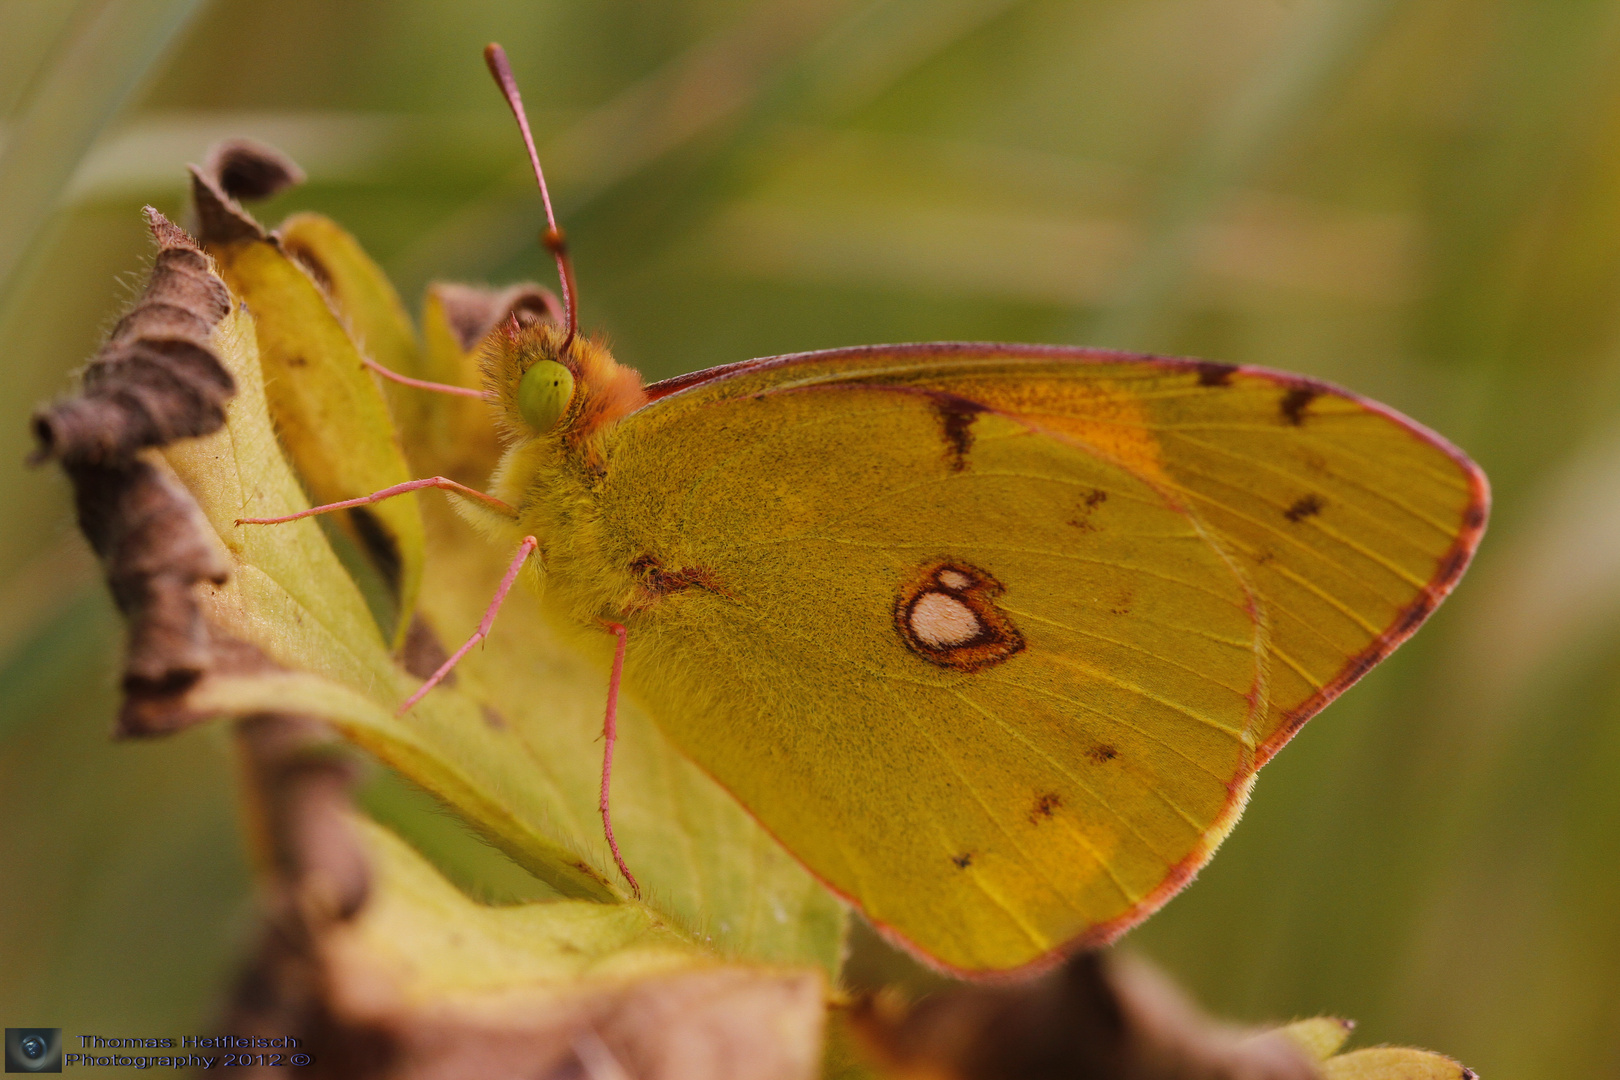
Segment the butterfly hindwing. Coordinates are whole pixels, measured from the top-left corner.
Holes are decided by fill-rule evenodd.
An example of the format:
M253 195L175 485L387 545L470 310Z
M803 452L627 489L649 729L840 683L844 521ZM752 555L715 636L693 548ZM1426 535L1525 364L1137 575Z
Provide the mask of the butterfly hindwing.
M627 674L667 733L821 878L934 962L969 971L1028 964L1070 942L1104 940L1156 908L1201 866L1239 813L1255 768L1303 718L1419 622L1462 567L1448 567L1481 499L1470 467L1411 424L1323 388L1288 399L1300 387L1265 373L1108 356L987 346L916 347L828 353L739 367L664 395L619 425L600 495L605 552L637 579Z

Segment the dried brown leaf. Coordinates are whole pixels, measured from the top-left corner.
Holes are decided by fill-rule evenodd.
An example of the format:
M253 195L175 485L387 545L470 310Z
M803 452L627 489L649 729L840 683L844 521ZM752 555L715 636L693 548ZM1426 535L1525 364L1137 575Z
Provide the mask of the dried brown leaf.
M936 1080L1314 1080L1318 1072L1300 1049L1280 1036L1259 1036L1221 1025L1205 1017L1165 979L1144 965L1084 952L1047 975L1026 982L958 987L910 1004L880 995L862 1000L850 1013L851 1025L889 1076Z
M191 685L210 665L212 654L209 633L190 589L200 581L224 582L229 566L205 528L199 510L188 492L150 462L137 461L121 466L69 464L81 528L101 558L111 592L129 624L129 647L126 660L125 687L133 693L172 693Z
M530 318L561 323L563 316L561 304L551 291L531 283L524 283L497 290L452 283L436 283L430 287L430 295L437 299L462 351L471 353L498 323L515 314L521 321Z
M268 239L268 233L224 188L219 177L198 166L189 166L192 180L193 227L197 237L207 246L214 247L242 241Z
M214 350L213 331L230 310L230 296L197 242L150 207L145 214L160 249L146 290L86 369L80 393L37 411L33 419L39 459L58 458L73 481L79 524L101 559L111 592L130 625L124 680L127 698L119 729L122 734L151 734L183 726L188 718L164 706L193 684L214 662L214 646L192 590L201 582L223 583L229 564L190 493L158 462L141 453L183 437L210 434L224 425L225 406L236 385Z
M305 173L291 158L268 144L245 138L221 140L210 148L201 171L215 182L220 190L233 199L243 201L265 199L305 181Z
M69 466L127 464L137 451L185 437L212 433L224 423L224 404L234 392L234 382L210 344L213 330L230 310L229 293L196 241L149 206L145 212L159 250L148 285L135 307L119 322L105 345L84 371L82 393L37 411L32 426L38 445L35 461L57 458Z

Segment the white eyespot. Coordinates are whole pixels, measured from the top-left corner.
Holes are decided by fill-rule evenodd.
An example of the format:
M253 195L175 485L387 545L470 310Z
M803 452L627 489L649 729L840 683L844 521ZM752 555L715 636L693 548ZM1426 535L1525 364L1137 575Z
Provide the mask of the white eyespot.
M981 634L982 627L976 614L960 600L945 593L931 591L922 594L913 604L909 617L910 628L918 640L933 648L953 648L970 642ZM952 571L941 574L941 581Z
M949 589L956 590L965 590L973 584L973 579L960 571L952 569L945 569L938 574L937 579L940 584Z

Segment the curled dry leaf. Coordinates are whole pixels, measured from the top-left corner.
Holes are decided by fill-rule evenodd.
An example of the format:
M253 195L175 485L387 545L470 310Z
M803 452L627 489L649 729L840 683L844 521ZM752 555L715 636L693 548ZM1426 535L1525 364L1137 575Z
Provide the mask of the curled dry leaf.
M1027 982L956 988L910 1005L881 995L861 1001L848 1017L858 1037L893 1076L939 1080L1070 1080L1314 1080L1318 1071L1298 1044L1275 1035L1259 1036L1215 1023L1198 1012L1168 981L1144 965L1085 952L1052 972Z
M1338 1054L1355 1025L1335 1017L1310 1018L1267 1031L1244 1030L1207 1018L1162 975L1141 961L1092 953L1075 956L1053 972L1023 983L952 988L911 1005L885 994L862 999L844 1015L846 1026L886 1075L903 1080L1291 1080L1477 1080L1474 1073L1448 1057L1416 1049L1381 1047Z
M146 217L159 249L146 289L134 308L117 324L104 347L84 370L81 394L37 411L32 424L39 447L35 460L57 458L71 469L82 466L125 467L139 450L218 430L224 421L224 405L234 391L234 382L211 347L214 329L229 310L230 298L223 282L211 272L209 260L194 240L150 207Z
M267 198L289 188L304 183L305 175L302 169L288 157L272 146L251 139L236 138L221 141L210 149L201 172L215 181L222 192L236 200L255 200Z
M240 138L221 141L211 148L202 166L191 166L193 193L191 227L196 236L208 247L251 240L266 240L267 232L242 206L242 202L266 198L303 182L306 175L298 165L275 148L251 139Z
M465 353L473 352L485 336L500 322L513 315L560 322L563 316L561 304L552 292L531 284L520 284L500 290L490 290L449 283L441 283L433 287L433 295L458 346Z
M153 209L146 214L159 250L146 290L84 372L82 393L39 410L31 421L38 446L34 460L58 459L73 481L79 524L102 561L112 595L131 626L123 684L127 695L118 730L127 735L172 730L186 721L169 704L213 665L214 646L192 591L199 582L223 583L229 569L224 553L203 522L194 501L147 451L183 437L209 434L221 428L235 383L214 350L213 333L230 308L229 294L196 242Z
M193 595L194 586L204 581L222 585L229 571L218 546L200 526L200 514L188 494L161 469L139 459L126 466L71 466L80 525L102 561L112 596L129 623L124 680L126 702L119 721L121 734L158 734L186 725L191 718L171 707L176 695L192 686L215 662L214 642Z

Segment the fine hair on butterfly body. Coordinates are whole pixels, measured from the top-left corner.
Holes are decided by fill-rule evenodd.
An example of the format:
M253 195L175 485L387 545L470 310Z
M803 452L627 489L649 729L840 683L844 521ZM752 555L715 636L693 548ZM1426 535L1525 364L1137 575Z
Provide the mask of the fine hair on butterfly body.
M479 629L401 708L421 700L493 626L497 608L532 554L542 568L546 612L584 649L610 657L600 809L611 852L633 893L640 890L614 839L608 796L621 680L680 749L716 779L827 886L856 904L878 928L934 965L970 976L1046 964L1067 950L1108 942L1155 910L1197 873L1240 814L1257 770L1312 716L1414 631L1461 577L1483 531L1489 495L1483 474L1451 444L1394 411L1315 380L1252 368L1084 349L957 342L852 348L748 361L648 385L577 327L577 287L516 88L498 45L485 56L518 121L541 192L565 307L560 321L515 313L484 339L484 393L508 442L487 492L433 477L291 518L434 486L458 494L471 516L519 549Z

